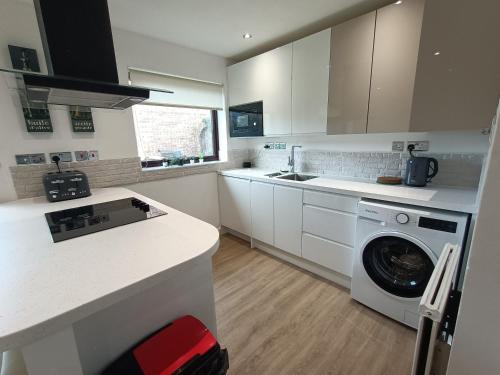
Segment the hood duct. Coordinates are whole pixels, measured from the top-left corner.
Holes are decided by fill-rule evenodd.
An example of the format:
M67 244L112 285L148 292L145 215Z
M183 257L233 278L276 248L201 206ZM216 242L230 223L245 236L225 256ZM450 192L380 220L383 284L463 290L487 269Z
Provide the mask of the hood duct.
M149 89L123 85L119 85L115 54L107 0L70 1L66 0L34 0L35 8L48 69L49 75L22 74L28 102L37 103L72 105L116 109L124 109L141 102L149 98Z

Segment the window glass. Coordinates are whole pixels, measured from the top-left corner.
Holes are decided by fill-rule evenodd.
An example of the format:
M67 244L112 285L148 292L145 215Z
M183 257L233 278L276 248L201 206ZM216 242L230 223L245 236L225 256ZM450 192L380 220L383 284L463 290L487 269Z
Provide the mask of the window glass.
M216 121L218 112L206 109L146 105L137 105L133 107L136 132L140 155L144 159L157 159L162 158L170 160L183 158L187 159L194 158L202 158L206 160L218 160Z

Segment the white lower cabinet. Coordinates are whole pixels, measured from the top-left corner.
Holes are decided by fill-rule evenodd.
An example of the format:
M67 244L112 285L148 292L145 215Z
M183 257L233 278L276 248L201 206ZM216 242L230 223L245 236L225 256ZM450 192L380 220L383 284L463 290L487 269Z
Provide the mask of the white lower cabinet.
M302 237L302 257L313 262L342 274L351 277L352 271L353 248L345 245L322 238L306 233L304 233Z
M219 176L218 180L219 190L219 196L221 220L221 224L228 228L249 236L251 235L251 222L250 199L250 182L249 180L225 176Z
M340 212L325 208L306 205L304 205L304 212L303 231L309 233L349 246L353 246L355 241L356 219L356 215L350 213Z
M257 240L336 272L351 278L355 237L357 204L360 198L338 194L313 191L271 183L255 181L226 176L219 176L219 191L221 222L223 226L249 236Z
M357 214L359 198L345 195L306 190L304 194L303 219L302 252L303 258L341 274L351 278L357 219Z
M274 185L272 184L253 181L251 183L251 207L252 237L253 238L268 244L274 245Z
M303 194L303 190L301 189L275 185L274 190L274 246L297 256L301 256L302 228L302 216Z

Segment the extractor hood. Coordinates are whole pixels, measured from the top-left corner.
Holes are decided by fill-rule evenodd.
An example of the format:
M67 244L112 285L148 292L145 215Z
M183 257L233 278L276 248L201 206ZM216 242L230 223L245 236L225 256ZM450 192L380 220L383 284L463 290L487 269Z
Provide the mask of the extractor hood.
M148 99L150 94L148 88L128 86L119 84L108 6L106 0L69 1L65 0L34 0L35 8L49 75L23 73L22 78L27 100L34 104L39 103L69 105L116 109L124 109Z

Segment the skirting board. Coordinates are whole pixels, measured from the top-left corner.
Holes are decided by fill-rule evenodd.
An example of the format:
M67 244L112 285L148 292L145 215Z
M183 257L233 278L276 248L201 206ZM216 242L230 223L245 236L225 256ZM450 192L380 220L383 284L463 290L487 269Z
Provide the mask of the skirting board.
M235 236L251 243L251 246L256 248L270 255L280 259L312 273L337 284L345 288L350 289L351 285L351 278L343 275L302 258L295 256L277 248L249 237L238 232L222 226L220 230L221 235L225 233L229 233Z
M251 243L252 240L251 237L223 226L222 225L219 229L220 236L221 235L228 233L243 240Z

